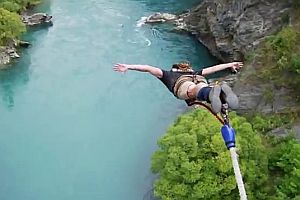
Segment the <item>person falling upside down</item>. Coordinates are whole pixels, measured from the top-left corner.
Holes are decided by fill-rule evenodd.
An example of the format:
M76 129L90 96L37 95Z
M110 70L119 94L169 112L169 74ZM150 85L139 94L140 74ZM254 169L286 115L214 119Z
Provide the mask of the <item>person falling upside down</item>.
M204 76L226 69L230 69L235 72L239 70L243 67L243 62L233 62L231 63L221 64L210 67L205 68L198 71L194 71L189 63L179 63L173 65L170 71L164 70L156 67L145 65L117 64L113 67L114 71L124 73L130 70L142 72L147 72L161 80L173 95L179 99L184 100L188 103L196 100L200 101L204 101L210 104L213 112L218 113L220 112L223 104L227 103L229 108L233 109L237 109L239 103L237 97L229 86L225 83L217 84L210 86Z

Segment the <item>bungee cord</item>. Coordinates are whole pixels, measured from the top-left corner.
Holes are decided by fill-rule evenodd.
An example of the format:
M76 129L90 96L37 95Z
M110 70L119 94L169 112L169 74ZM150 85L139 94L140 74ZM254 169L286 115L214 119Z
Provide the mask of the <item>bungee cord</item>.
M241 173L239 166L238 159L238 154L236 153L236 149L237 148L233 147L229 149L230 151L232 162L236 179L236 181L239 191L240 199L243 200L247 200L246 190L245 189Z
M204 107L214 115L220 122L223 125L221 129L222 136L226 146L229 151L230 151L232 163L234 171L235 177L239 192L240 198L242 200L247 200L246 190L245 189L238 161L238 154L236 153L235 142L235 130L230 126L228 112L228 105L223 103L221 111L222 118L218 115L212 111L211 107L210 107L206 104L199 101L194 101L192 102L187 102L189 106L195 105L199 105Z

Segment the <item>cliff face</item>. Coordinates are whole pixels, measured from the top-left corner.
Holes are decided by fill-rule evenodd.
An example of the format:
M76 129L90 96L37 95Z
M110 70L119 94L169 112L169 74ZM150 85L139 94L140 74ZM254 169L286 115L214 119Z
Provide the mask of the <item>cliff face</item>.
M209 49L211 53L224 62L229 62L235 60L242 61L245 54L249 53L256 48L265 37L278 31L290 21L290 17L292 6L292 2L288 0L204 0L202 3L187 13L182 14L180 17L183 22L183 29L187 30L197 37L199 41L205 45ZM282 112L287 109L294 109L296 105L293 98L289 98L289 90L285 88L276 88L270 83L249 82L247 77L256 77L255 68L251 65L247 65L242 73L242 77L234 84L234 89L240 100L240 105L239 112L256 112L271 113ZM265 98L267 93L273 93L272 99Z
M219 59L225 62L236 60L242 60L244 54L256 47L265 36L273 33L279 30L283 25L288 23L289 19L288 17L291 9L292 3L288 0L204 0L200 5L191 10L191 11L180 16L183 20L186 29L198 38L200 42L204 44L211 52L215 56Z

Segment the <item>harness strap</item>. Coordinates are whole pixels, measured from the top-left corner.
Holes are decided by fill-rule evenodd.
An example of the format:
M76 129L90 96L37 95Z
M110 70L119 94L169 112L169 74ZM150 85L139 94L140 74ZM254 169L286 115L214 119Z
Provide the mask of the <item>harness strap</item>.
M182 75L182 76L178 78L175 84L173 91L175 96L178 97L178 92L180 87L184 82L189 81L195 83L196 85L200 83L201 82L208 84L207 83L207 82L205 78L205 77L198 75Z

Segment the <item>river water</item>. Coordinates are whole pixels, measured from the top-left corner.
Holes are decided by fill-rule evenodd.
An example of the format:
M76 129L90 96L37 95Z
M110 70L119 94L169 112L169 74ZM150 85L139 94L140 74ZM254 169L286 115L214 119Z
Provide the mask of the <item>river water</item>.
M112 71L112 65L118 62L148 64L168 69L172 63L188 60L198 67L214 64L215 61L201 45L191 37L174 33L166 26L137 26L137 21L142 17L157 11L176 13L195 5L198 1L165 0L163 4L158 0L89 0L85 1L65 0L51 0L38 7L54 16L54 26L46 29L32 29L23 37L34 45L22 52L22 58L13 64L9 70L0 72L0 199L9 200L132 200L149 199L153 178L150 169L151 154L157 149L156 142L178 115L186 110L185 104L174 98L160 81L146 74L131 71L125 74L119 74Z

